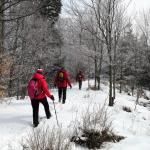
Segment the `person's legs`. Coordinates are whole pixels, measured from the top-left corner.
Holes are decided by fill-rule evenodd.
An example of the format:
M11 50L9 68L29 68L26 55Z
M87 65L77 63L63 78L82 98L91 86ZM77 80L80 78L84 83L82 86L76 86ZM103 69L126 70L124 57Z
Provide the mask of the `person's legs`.
M81 90L82 85L82 81L79 81L79 89Z
M34 99L30 101L32 102L31 103L33 111L33 121L34 127L38 126L39 122L38 120L39 106L39 100Z
M47 98L46 97L43 99L39 101L43 104L45 111L45 113L48 120L51 116L51 114L49 109L49 105L47 101Z
M68 87L63 88L63 99L62 103L64 104L66 100L66 96L67 88Z
M58 92L59 102L61 102L62 96L63 88L58 88Z

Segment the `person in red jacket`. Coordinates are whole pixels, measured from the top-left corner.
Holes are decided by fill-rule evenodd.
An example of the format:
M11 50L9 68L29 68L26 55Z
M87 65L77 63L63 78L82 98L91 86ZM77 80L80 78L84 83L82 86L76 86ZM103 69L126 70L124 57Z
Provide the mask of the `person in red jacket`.
M81 90L82 84L83 79L84 81L84 76L81 70L77 73L76 80L79 84L79 90Z
M43 69L38 69L34 74L31 80L29 81L28 85L27 89L28 87L28 93L31 100L31 103L33 111L33 123L34 127L37 127L39 123L38 119L39 115L39 103L42 103L44 107L46 116L48 120L51 116L51 114L49 108L49 104L48 104L46 96L50 98L54 101L54 97L50 91L49 91L47 83L43 74ZM33 90L35 90L34 88L36 87L36 91ZM34 86L33 84L34 82Z
M54 82L54 87L55 85L58 89L58 93L59 101L60 103L62 99L62 103L64 104L66 100L66 98L67 86L69 85L71 89L72 87L72 85L71 84L68 76L69 76L67 71L66 71L64 67L63 67L57 72Z

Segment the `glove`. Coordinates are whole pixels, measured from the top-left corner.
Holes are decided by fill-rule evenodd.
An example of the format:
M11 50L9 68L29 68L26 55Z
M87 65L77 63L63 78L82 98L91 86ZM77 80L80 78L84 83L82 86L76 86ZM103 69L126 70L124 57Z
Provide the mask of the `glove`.
M70 89L72 89L72 85L70 85Z
M52 94L50 98L54 101L55 99L53 95Z

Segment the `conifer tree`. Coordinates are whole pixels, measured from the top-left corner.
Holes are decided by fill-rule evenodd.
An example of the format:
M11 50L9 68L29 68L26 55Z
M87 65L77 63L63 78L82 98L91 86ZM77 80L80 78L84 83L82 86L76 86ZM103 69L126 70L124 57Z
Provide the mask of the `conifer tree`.
M61 0L40 0L40 5L41 7L40 12L42 16L47 18L53 21L54 24L58 19L58 17L61 12L61 8L62 4L61 5Z

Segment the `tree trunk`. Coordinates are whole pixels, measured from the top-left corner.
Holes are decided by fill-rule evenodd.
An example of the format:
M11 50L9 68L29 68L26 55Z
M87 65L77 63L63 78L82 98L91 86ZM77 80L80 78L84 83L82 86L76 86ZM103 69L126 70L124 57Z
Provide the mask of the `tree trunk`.
M111 42L109 42L108 49L109 63L109 106L113 106L113 102L112 93L112 59L111 46ZM109 41L111 41L110 38L111 38L109 35Z
M107 41L108 56L109 58L109 77L110 75L109 80L109 106L113 106L114 102L114 100L112 96L112 68L113 70L112 65L112 22L113 24L112 20L113 18L112 14L112 10L114 13L114 5L113 1L110 0L108 4L108 17L106 27L106 33L107 37L106 35Z
M94 60L95 64L95 88L97 88L97 79L98 75L97 64L97 58L96 55Z
M13 96L12 91L13 85L12 87L13 79L13 74L14 68L14 64L12 64L10 70L9 82L8 87L8 95L9 97Z
M0 21L0 55L3 54L4 50L3 49L3 44L4 30L4 23L5 22L1 21ZM4 15L2 11L3 8L2 3L3 5L5 0L0 0L0 11L1 11L0 15L0 19L2 20L3 19L3 15Z
M113 72L113 96L114 100L116 97L116 72L115 74L116 69L114 67Z
M3 63L2 64L3 60L3 55L4 51L3 46L4 34L3 36L4 32L4 23L5 22L1 21L0 21L0 67L3 67L1 66ZM0 15L0 19L2 20L3 19L3 15L4 15L2 11L3 8L2 5L4 1L5 0L0 0L0 11L1 11ZM0 70L0 86L1 84L5 84L7 83L2 83L3 79L2 78L3 73L1 69Z
M109 67L109 106L113 106L112 92L112 61L111 52L109 55L109 64L110 62Z
M17 95L16 93L17 97L17 100L19 100L19 96L20 92L19 93L20 89L19 91L20 87L19 84L20 86L19 77L17 80Z
M120 70L121 68L120 73L120 88L119 92L122 93L122 86L123 74L123 64L121 60L121 66Z
M98 90L100 90L100 88L101 76L100 78L102 68L103 54L103 43L101 41L101 46L100 55L101 53L100 57L99 68L99 72L98 85Z
M115 100L116 96L116 46L114 49L114 57L113 70L113 97Z

